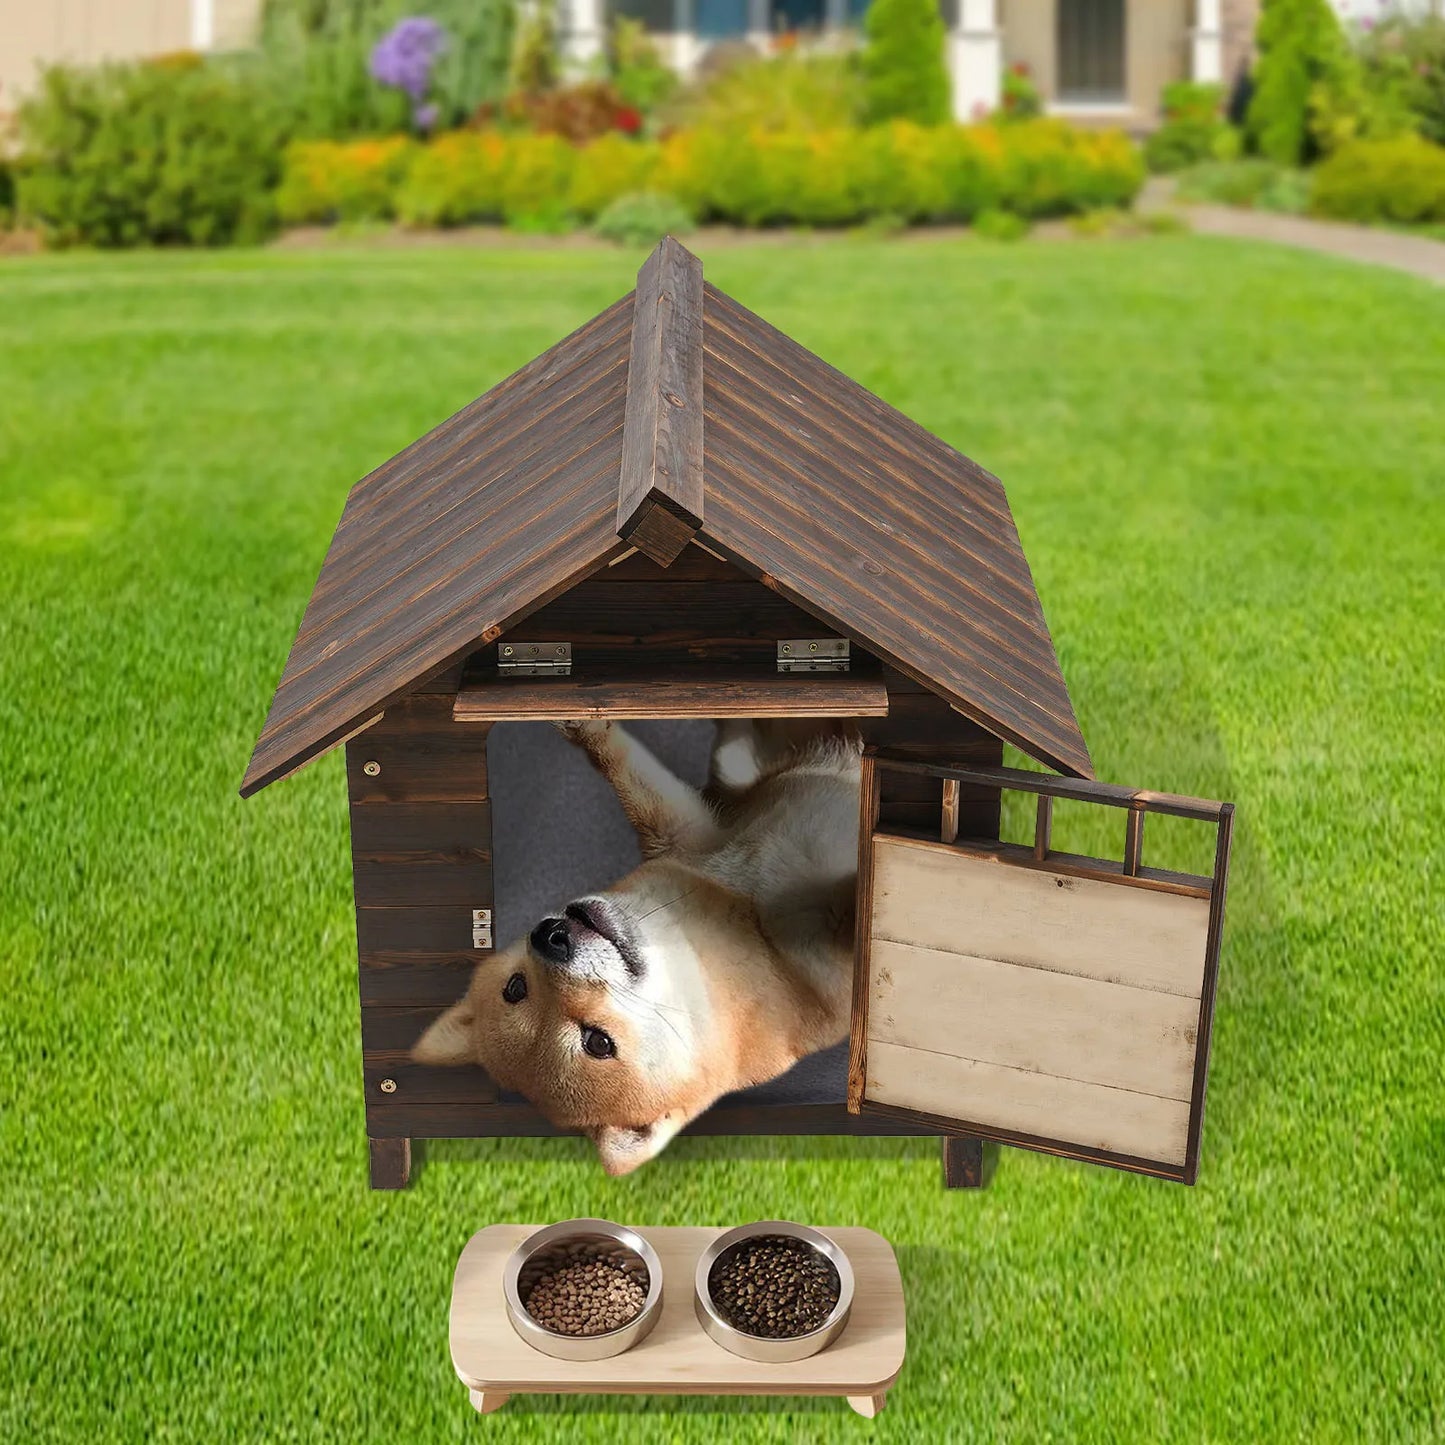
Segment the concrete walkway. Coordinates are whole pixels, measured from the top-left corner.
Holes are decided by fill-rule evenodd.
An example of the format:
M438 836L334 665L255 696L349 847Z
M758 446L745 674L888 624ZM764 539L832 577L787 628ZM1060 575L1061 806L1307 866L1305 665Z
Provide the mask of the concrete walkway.
M1360 225L1319 221L1297 216L1211 205L1188 205L1179 208L1196 233L1262 240L1308 249L1364 263L1390 267L1445 286L1445 243L1429 238Z
M1189 204L1178 201L1172 177L1150 177L1136 204L1141 209L1172 207L1189 222L1196 233L1266 241L1324 253L1363 263L1393 268L1445 286L1445 242L1384 229L1269 212L1207 204Z

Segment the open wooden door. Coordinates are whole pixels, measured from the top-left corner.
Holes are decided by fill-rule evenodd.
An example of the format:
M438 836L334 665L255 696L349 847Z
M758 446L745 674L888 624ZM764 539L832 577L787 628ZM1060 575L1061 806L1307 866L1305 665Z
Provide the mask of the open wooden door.
M870 750L863 763L856 961L848 1106L935 1127L1193 1184L1196 1175L1234 806L1004 768L947 768ZM1037 829L1033 848L990 840L953 841L879 828L879 768L937 777L943 790L945 825L962 785L1037 793ZM1201 820L1217 827L1213 876L1167 872L1142 866L1143 822L1150 812ZM1056 853L1049 846L1055 797L1126 810L1123 862Z

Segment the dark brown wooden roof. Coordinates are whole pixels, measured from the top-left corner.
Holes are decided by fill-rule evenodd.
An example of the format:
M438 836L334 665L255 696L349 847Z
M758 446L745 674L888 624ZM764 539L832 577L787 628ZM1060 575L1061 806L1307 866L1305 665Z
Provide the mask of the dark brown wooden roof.
M367 723L397 698L476 649L634 544L665 565L691 535L949 701L959 711L1047 764L1084 777L1093 774L1002 486L994 477L711 286L700 288L700 262L668 240L629 295L358 483L349 496L240 790L249 796Z
M1067 773L1092 777L1092 769L1003 488L995 477L710 285L704 300L705 515L699 539L950 701L959 711L1036 758Z

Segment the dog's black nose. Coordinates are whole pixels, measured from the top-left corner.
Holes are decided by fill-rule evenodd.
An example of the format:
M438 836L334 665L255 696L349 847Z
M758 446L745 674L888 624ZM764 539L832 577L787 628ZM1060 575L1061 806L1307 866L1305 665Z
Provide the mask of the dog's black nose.
M550 917L542 920L530 934L530 944L538 956L548 963L563 964L570 962L574 951L570 927L564 918Z

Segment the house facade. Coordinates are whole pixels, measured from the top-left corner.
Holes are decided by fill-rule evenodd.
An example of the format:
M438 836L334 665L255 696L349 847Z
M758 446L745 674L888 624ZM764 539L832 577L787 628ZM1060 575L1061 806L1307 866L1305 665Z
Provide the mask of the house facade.
M1260 0L939 0L947 32L947 57L953 84L953 110L959 120L973 119L997 107L1005 68L1025 66L1052 112L1077 120L1145 129L1157 122L1161 87L1177 79L1230 82L1248 61ZM672 65L690 74L715 46L745 44L765 53L775 35L789 32L826 39L861 27L868 0L611 0L567 0L561 16L565 49L574 62L586 63L599 53L611 17L619 11L639 19L655 34Z
M1075 120L1145 129L1157 121L1160 89L1173 79L1231 81L1247 62L1260 0L941 0L956 118L970 120L996 107L1006 67L1025 66L1051 111ZM200 51L241 47L253 36L261 0L46 0L0 0L0 112L33 86L40 65L61 61L84 64L192 49ZM609 25L619 13L641 19L677 70L691 74L714 47L745 44L764 54L781 32L841 43L861 26L869 0L560 0L558 19L564 53L580 68L601 54ZM1375 0L1336 0L1343 13L1369 6Z

